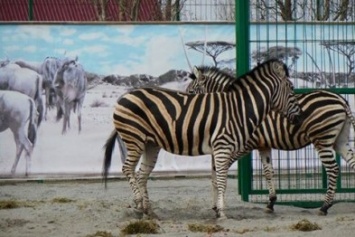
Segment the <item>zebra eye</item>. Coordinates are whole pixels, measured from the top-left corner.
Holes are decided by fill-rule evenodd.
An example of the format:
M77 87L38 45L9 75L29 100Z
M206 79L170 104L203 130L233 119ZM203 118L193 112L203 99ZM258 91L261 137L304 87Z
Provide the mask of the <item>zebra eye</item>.
M204 76L202 76L199 82L200 82L200 84L204 83L206 81L206 77Z

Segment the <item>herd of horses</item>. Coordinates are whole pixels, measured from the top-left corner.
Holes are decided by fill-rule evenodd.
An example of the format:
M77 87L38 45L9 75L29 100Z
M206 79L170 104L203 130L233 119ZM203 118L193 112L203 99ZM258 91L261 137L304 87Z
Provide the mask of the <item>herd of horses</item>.
M35 65L22 61L11 61L8 59L0 61L0 132L10 129L12 131L16 145L16 156L11 171L12 176L16 171L17 165L23 151L26 153L26 168L25 175L27 176L30 171L31 155L36 142L37 130L40 126L43 120L47 120L47 112L51 109L56 109L57 117L57 122L63 117L63 121L62 134L65 134L70 125L69 120L72 109L77 115L79 126L79 133L81 130L81 110L87 89L87 80L85 71L82 65L78 62L78 58L62 58L48 57L39 65Z

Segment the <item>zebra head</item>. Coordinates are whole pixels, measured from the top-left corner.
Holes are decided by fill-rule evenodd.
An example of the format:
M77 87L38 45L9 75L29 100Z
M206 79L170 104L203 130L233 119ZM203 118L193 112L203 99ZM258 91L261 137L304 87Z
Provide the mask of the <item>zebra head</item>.
M221 92L228 91L235 80L233 76L223 71L216 67L201 66L201 67L193 67L193 73L190 74L190 78L192 81L186 89L186 92L193 94L202 93Z
M264 69L264 74L263 76L272 80L268 80L272 83L274 89L273 89L271 97L271 108L275 111L280 112L292 123L297 123L301 122L302 118L302 111L299 104L294 92L294 88L292 83L289 79L289 72L286 64L279 60L274 59L264 62L260 67L266 66Z

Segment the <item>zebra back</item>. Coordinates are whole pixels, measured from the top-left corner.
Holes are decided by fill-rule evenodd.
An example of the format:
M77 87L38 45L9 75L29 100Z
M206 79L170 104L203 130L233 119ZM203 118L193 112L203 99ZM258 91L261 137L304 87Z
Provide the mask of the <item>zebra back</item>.
M188 94L161 88L142 88L131 91L122 96L115 106L114 121L116 129L122 136L123 140L127 143L128 152L131 145L142 149L146 143L151 142L170 152L177 154L193 155L208 154L212 145L210 139L217 139L222 129L231 136L231 140L235 140L238 146L244 144L244 140L249 137L251 132L261 121L273 106L280 111L285 112L292 121L301 113L292 89L292 84L287 77L288 73L287 69L281 61L273 60L260 65L236 80L234 84L236 89L226 93L200 94ZM232 76L214 68L202 68L194 70L194 76L198 78L202 76L225 77L233 78Z

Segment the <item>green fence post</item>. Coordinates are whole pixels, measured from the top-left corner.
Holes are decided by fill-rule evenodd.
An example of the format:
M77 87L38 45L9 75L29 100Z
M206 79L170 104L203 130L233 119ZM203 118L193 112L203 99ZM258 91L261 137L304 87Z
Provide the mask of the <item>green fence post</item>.
M33 0L29 0L28 3L28 20L31 21L33 20Z
M237 76L243 75L249 71L249 26L250 28L249 19L249 1L241 0L236 0L235 4L236 20L236 72ZM250 154L243 157L238 163L238 189L240 194L243 201L249 201L249 195L251 188L252 171L251 160L251 154Z

